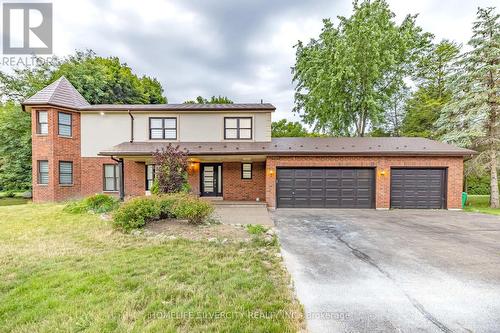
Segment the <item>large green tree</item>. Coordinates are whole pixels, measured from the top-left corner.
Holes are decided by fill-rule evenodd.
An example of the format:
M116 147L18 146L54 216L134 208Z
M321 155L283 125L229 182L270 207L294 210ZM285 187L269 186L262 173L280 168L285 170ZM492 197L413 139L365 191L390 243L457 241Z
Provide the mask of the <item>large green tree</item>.
M0 104L0 190L17 190L28 189L31 185L31 118L29 114L22 111L21 107L11 102L4 104Z
M405 103L405 114L401 129L401 135L408 136L415 136L431 138L437 138L441 135L437 130L435 124L440 115L443 106L451 100L451 92L448 83L453 70L453 64L459 52L459 46L455 43L446 40L445 39L431 48L426 56L422 58L418 65L415 75L415 79L417 84L417 89Z
M92 51L77 52L73 55L63 58L55 58L49 61L39 61L37 66L16 69L11 73L0 72L0 101L11 101L4 105L0 106L0 188L17 189L24 189L30 185L31 173L31 131L30 114L21 111L19 103L43 88L58 78L64 75L87 100L90 104L123 104L127 103L144 104L166 103L161 84L156 79L145 76L139 77L133 73L130 67L123 63L116 57L103 58L98 56Z
M405 87L405 80L410 74L422 53L429 45L431 35L422 32L415 22L415 16L408 16L398 25L386 1L382 0L355 2L353 15L348 18L339 16L339 23L337 27L328 19L324 20L324 26L318 39L313 39L307 44L300 42L296 45L296 63L292 70L293 80L296 84L295 93L295 106L294 111L300 113L305 123L314 126L315 130L335 135L349 135L364 136L369 126L376 126L384 121L385 108L392 98Z
M188 100L183 103L186 104L233 104L233 101L228 98L228 97L218 95L220 96L213 96L209 99L207 99L201 96L197 96L194 100Z
M500 86L499 82L500 62L500 15L496 13L494 8L478 8L477 19L473 25L473 35L468 44L472 49L464 54L456 64L456 72L451 81L452 97L449 103L444 107L437 124L444 134L442 138L446 141L451 142L478 150L480 154L476 157L476 164L485 166L489 169L491 186L490 204L492 208L499 208L499 194L497 173L499 165L500 137L500 119L499 108Z

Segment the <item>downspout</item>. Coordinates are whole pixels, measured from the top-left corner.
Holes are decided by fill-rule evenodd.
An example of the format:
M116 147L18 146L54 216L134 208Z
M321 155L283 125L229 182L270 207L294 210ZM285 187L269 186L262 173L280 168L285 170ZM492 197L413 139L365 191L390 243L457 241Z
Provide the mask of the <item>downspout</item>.
M134 121L135 119L132 114L130 110L128 110L128 113L131 119L131 123L130 134L131 135L130 139L130 143L133 143L134 141Z
M112 160L117 162L119 166L119 179L120 183L119 190L119 197L121 201L123 201L125 196L124 185L124 165L123 158L118 158L118 159L111 156L111 158Z

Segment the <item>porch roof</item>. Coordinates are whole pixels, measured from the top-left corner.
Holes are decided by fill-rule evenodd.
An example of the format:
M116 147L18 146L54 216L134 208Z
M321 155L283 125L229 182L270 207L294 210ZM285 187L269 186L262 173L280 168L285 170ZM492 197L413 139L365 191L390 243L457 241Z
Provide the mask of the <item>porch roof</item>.
M392 156L396 155L419 156L433 155L446 156L466 156L475 154L475 151L432 140L421 138L395 137L373 138L274 138L269 142L153 142L124 142L108 149L101 151L98 155L105 156L148 156L169 144L178 145L180 149L185 151L190 155L310 155L338 155Z

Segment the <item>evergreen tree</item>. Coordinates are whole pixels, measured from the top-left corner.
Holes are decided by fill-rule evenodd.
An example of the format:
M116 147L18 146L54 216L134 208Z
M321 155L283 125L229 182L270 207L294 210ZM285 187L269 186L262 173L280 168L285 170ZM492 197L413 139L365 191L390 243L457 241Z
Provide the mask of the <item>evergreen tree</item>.
M500 15L496 13L494 8L479 8L477 14L477 20L473 25L473 35L468 44L472 47L471 51L465 53L457 63L456 72L450 83L452 91L452 99L444 108L437 124L439 129L445 133L442 138L446 141L451 142L478 150L480 154L476 158L476 162L486 164L490 172L491 191L490 200L490 208L499 208L499 196L497 172L499 163L500 139L499 101L500 89L499 80L500 58L500 24L499 19Z

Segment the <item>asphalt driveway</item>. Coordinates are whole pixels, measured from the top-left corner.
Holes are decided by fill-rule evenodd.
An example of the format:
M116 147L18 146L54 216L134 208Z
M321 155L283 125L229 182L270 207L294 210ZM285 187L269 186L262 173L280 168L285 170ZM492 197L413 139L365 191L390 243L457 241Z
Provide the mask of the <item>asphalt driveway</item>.
M278 209L273 214L281 244L285 262L292 276L298 297L304 305L310 332L500 332L500 217L456 211L427 211L405 210L386 211L364 210L332 210Z

